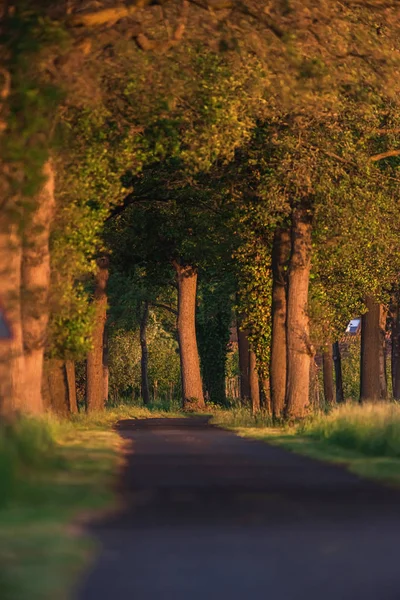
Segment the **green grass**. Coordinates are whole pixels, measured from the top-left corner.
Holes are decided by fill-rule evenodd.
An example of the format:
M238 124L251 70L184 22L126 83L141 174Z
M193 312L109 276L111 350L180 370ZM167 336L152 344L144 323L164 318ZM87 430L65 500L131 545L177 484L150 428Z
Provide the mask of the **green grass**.
M41 419L25 418L0 428L0 600L62 600L66 598L78 576L90 559L95 549L92 542L82 534L82 527L76 525L82 518L94 516L97 511L113 506L115 501L112 486L123 451L123 441L112 428L119 419L183 416L179 413L171 412L160 406L140 407L123 406L92 415L79 414L64 422L47 416Z
M238 426L234 428L239 435L260 439L298 453L320 460L342 464L351 471L365 478L376 479L400 485L400 406L393 404L385 404L379 405L367 404L362 406L356 405L347 405L337 408L327 415L318 415L297 426L283 428Z

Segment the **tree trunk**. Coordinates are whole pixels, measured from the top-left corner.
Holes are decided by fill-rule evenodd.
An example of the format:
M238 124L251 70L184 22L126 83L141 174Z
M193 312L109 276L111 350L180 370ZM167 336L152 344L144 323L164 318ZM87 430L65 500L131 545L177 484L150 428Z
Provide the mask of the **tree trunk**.
M77 413L78 411L76 389L75 364L73 360L66 360L65 363L65 368L67 383L68 395L68 399L69 409L71 413Z
M104 398L105 404L108 400L109 392L109 357L108 334L108 329L106 324L104 332L103 360L103 370L104 392Z
M104 333L106 318L107 302L106 287L109 273L108 270L109 262L107 258L103 257L98 260L98 269L96 277L96 285L94 294L95 316L95 320L92 337L93 349L88 353L87 360L86 397L86 403L87 413L104 409L104 383L103 360Z
M65 417L70 413L70 401L66 368L65 363L62 359L51 358L44 361L42 388L44 406L56 414Z
M324 392L325 402L326 406L333 406L335 402L334 382L333 375L334 366L333 362L332 344L329 342L324 348L322 353L323 367L323 374Z
M398 293L391 307L391 374L392 380L393 398L396 400L400 400L400 317L399 298Z
M385 329L387 312L384 306L375 302L372 297L367 296L365 302L368 312L362 316L361 337L361 361L360 402L369 401L376 402L387 399L387 387L385 361Z
M0 303L11 329L12 339L0 341L0 415L5 416L11 414L21 406L23 397L24 377L24 363L20 292L21 284L21 271L22 251L20 238L16 226L9 224L8 215L2 214L0 221Z
M249 360L249 351L248 332L241 330L238 323L237 329L238 335L238 349L239 359L240 381L240 394L242 402L246 403L250 398L250 386L249 375L250 371Z
M341 356L340 346L337 340L333 345L333 357L335 373L336 400L337 403L340 404L344 402L343 381L342 371Z
M257 414L260 410L260 394L259 379L256 361L256 356L253 350L249 350L249 375L250 395L252 410L253 415Z
M271 393L270 390L270 376L267 376L262 379L261 383L262 395L261 401L262 406L267 412L267 413L271 415L272 413Z
M310 362L313 352L309 334L308 301L308 295L311 261L311 239L312 229L311 220L306 210L300 209L293 212L292 223L291 255L288 278L287 316L286 326L287 342L287 378L285 410L287 418L301 418L307 416L309 401L309 386Z
M24 351L24 368L25 372L24 395L21 408L23 412L38 414L43 412L43 402L41 390L44 352L49 314L48 300L50 283L50 254L49 247L50 227L52 220L55 203L54 196L54 174L50 161L45 165L44 172L46 182L35 200L35 205L24 231L24 239L22 265L22 320Z
M290 233L286 230L279 230L275 233L272 256L272 271L273 277L272 300L272 311L270 381L272 410L274 417L281 418L284 413L286 392L287 364L286 323L287 309L287 279L285 268L289 259L291 246Z
M149 313L149 306L147 301L145 302L140 324L140 333L141 355L141 391L143 403L147 406L150 402L150 398L148 378L148 358L147 333L147 329Z
M174 261L174 266L176 273L178 288L178 313L177 324L180 355L183 407L186 410L202 410L205 406L200 369L200 363L197 344L195 320L197 279L197 271L189 266L183 266Z

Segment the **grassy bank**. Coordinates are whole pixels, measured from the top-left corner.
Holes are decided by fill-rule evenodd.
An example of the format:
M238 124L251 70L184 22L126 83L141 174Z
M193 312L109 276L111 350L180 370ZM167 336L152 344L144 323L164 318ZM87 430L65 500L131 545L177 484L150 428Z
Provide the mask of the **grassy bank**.
M400 485L400 406L395 404L371 405L347 405L337 408L327 415L318 415L295 427L280 428L249 426L245 424L239 424L234 428L240 435L262 440L317 459L343 464L347 468L361 476L384 481Z
M0 600L62 600L67 597L77 576L90 559L95 549L74 524L82 515L93 515L96 511L110 507L115 501L112 489L112 483L117 471L122 451L122 440L111 427L120 419L167 416L167 413L140 408L119 408L93 416L77 415L69 421L59 421L50 418L38 419L24 419L0 430Z

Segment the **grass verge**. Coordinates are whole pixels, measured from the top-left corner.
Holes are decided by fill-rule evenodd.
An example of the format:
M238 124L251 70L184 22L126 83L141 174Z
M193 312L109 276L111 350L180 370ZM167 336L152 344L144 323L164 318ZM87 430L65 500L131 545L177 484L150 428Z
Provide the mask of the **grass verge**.
M363 406L355 405L348 405L335 409L328 415L319 415L296 427L286 428L259 427L240 425L233 428L239 435L261 440L313 458L342 465L358 475L367 478L400 485L400 406L395 404L377 405L368 404Z
M114 499L112 483L118 468L122 449L122 441L112 427L119 419L174 416L161 410L122 407L91 416L77 414L69 421L58 421L52 418L34 419L23 418L11 425L0 428L0 600L63 600L69 597L75 581L95 550L93 542L81 535L78 528L72 526L81 515L89 515L113 505Z

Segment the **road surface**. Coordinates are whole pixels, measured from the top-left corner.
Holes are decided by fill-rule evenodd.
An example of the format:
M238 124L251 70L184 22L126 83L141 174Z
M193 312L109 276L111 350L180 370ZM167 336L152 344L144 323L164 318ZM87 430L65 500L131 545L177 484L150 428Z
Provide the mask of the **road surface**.
M92 526L91 533L100 541L99 555L74 596L80 600L301 600L400 600L400 493L362 480L338 467L317 462L256 441L245 439L207 424L206 419L188 419L152 419L123 421L118 424L120 435L129 442L130 452L119 483L124 507L119 512Z

